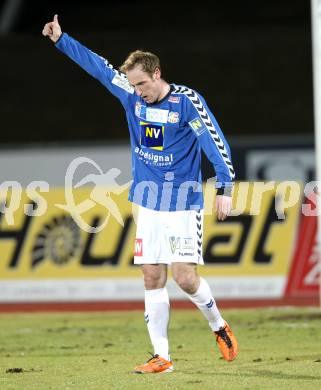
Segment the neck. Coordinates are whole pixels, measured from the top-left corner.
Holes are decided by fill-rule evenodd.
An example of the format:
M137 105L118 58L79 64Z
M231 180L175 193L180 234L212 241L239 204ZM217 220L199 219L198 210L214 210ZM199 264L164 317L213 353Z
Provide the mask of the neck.
M163 81L162 88L161 87L161 92L158 98L158 101L162 100L169 92L170 90L170 86L167 82Z

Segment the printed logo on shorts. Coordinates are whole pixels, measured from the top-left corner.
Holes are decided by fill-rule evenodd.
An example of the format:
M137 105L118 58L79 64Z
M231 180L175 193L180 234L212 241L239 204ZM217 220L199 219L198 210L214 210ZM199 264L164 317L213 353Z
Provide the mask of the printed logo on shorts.
M194 256L194 239L189 237L190 238L182 238L181 241L181 251L179 251L178 255L182 257L187 256Z
M143 256L143 243L142 239L138 238L136 238L135 241L135 247L134 256Z
M194 248L194 240L191 238L183 238L182 241L182 249L189 249L193 250Z
M153 124L146 122L140 121L141 129L141 137L140 141L141 145L145 146L151 149L159 150L163 150L164 146L163 147L164 141L164 131L165 127L163 125L159 124Z
M176 250L176 249L180 249L180 237L170 236L169 239L170 246L171 248L171 252L174 254Z
M189 123L190 126L196 134L198 136L200 136L206 129L206 128L203 122L200 117L196 117L191 121Z
M194 240L191 238L187 238L171 236L170 235L169 240L171 251L174 254L178 249L181 250L186 250L190 252L179 252L180 257L181 256L189 256L187 255L193 256L194 254Z

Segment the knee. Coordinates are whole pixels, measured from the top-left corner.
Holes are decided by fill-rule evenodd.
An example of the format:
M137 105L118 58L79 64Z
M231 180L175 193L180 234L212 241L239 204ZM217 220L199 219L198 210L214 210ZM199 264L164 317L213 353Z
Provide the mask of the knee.
M165 286L166 282L166 278L162 273L154 272L150 271L152 270L144 270L144 285L147 290L163 288Z
M174 279L181 289L188 294L193 294L197 291L199 284L199 278L196 274L192 273L180 273L178 274L174 274Z

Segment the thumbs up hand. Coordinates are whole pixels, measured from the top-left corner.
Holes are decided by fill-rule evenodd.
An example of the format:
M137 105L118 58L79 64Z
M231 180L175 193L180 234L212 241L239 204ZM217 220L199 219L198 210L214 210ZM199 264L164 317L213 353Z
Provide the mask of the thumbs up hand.
M43 29L42 33L44 36L48 36L53 42L57 42L61 35L62 35L62 31L58 21L58 15L54 15L53 21L46 24L45 25Z

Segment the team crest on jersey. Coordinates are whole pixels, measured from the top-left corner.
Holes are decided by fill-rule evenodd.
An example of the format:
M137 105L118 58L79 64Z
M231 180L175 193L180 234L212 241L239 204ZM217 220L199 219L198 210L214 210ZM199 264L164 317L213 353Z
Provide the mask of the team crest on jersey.
M135 105L135 115L138 117L140 117L141 109L141 104L138 100Z
M135 105L135 115L140 118L145 119L146 113L146 106L142 104L140 103L142 102L137 101Z
M169 102L175 103L179 103L180 101L180 97L178 96L173 96L171 95L168 99Z
M179 120L179 113L177 112L171 112L173 111L169 112L168 117L168 122L171 123L177 123Z
M149 148L162 151L163 150L164 136L164 131L165 127L161 124L157 124L140 121L141 129L141 136L140 141L141 145L145 146Z
M203 122L200 117L196 117L191 121L189 123L190 127L193 129L197 136L201 135L206 129L206 128Z

